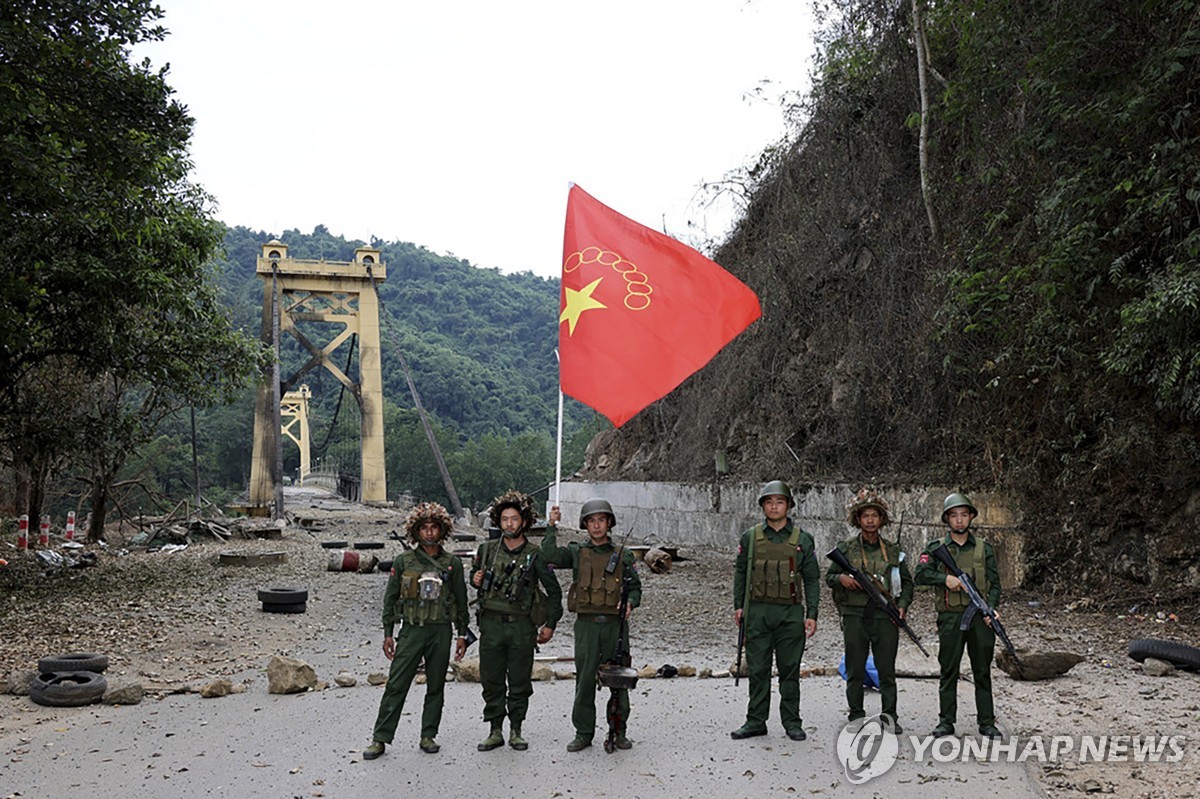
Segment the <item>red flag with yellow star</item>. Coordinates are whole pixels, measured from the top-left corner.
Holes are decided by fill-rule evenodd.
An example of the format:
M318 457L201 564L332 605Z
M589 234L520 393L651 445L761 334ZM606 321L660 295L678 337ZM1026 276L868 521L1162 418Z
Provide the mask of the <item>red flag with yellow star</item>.
M667 236L639 224L600 203L577 186L570 187L565 228L559 331L560 378L562 391L607 416L617 428L649 404L667 395L761 315L758 297L745 284L699 252Z

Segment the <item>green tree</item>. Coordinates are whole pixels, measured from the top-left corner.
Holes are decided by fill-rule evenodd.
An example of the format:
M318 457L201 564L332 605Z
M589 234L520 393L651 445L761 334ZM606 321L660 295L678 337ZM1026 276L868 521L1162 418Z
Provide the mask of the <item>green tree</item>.
M108 397L155 397L155 408L179 404L186 394L201 403L221 401L253 372L261 353L251 340L234 332L216 297L209 261L220 242L220 226L207 216L208 197L187 179L192 121L167 84L164 73L129 61L129 48L140 41L160 39L165 31L156 24L162 13L150 0L94 0L84 3L26 1L7 4L0 13L0 429L17 432L36 374L47 369L76 369L82 381L120 387ZM146 423L162 416L152 408L129 434L128 407L116 401L90 416L131 446L152 432ZM10 458L23 445L9 439L6 448Z

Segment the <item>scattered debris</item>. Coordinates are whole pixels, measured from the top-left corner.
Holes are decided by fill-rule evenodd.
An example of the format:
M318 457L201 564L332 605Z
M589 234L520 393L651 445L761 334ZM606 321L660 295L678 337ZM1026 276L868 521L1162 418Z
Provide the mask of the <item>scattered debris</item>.
M1151 657L1147 657L1142 664L1142 672L1148 676L1157 677L1162 677L1169 676L1176 671L1174 665L1166 661Z
M201 697L206 698L218 698L228 696L232 691L233 685L230 680L223 678L219 678L205 684L200 690Z
M268 684L268 692L272 694L284 694L299 693L315 688L317 681L315 670L307 663L299 659L287 656L273 655L267 666Z
M1074 653L1057 651L1043 652L1033 652L1023 649L1017 650L1023 669L1019 669L1012 655L1002 648L996 654L995 661L997 666L1015 680L1035 681L1049 679L1063 675L1076 665L1085 660L1084 656Z
M224 551L219 553L218 564L225 565L258 566L285 563L288 559L287 553L280 551L257 553L246 553L234 551Z
M331 551L327 563L327 571L336 572L350 572L369 573L375 570L379 562L379 558L373 555L361 555L358 551L350 550Z
M657 574L668 573L671 569L673 563L672 558L665 550L656 547L648 551L644 556L644 560L651 571Z
M110 681L108 688L103 695L101 701L108 705L128 705L139 704L142 700L145 692L142 684L137 682L128 682L114 683Z

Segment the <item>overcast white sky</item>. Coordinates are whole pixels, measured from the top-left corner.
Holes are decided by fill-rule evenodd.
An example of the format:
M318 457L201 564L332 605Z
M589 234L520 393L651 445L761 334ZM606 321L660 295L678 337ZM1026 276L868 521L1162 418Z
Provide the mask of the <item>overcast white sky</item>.
M638 221L693 244L722 236L733 219L730 205L705 209L697 189L752 161L786 132L780 96L808 89L813 27L807 0L605 0L601 2L489 0L160 0L169 34L165 42L140 47L134 55L171 68L167 79L196 120L193 142L194 179L216 198L221 221L277 233L322 225L348 238L409 241L486 267L558 275L568 183L574 181L599 200Z

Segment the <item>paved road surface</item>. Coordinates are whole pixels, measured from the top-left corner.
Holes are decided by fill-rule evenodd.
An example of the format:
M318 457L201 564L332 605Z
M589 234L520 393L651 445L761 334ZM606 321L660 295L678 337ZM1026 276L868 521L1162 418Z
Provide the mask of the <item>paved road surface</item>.
M538 683L525 731L532 747L524 754L505 748L479 754L474 745L485 736L478 684L449 683L438 755L426 755L416 748L422 686L414 686L394 744L381 759L361 761L382 689L365 685L290 696L267 695L265 678L255 682L247 693L214 700L185 694L122 709L104 706L56 710L23 737L1 736L0 797L278 797L379 797L417 794L429 797L758 797L772 795L914 797L947 796L967 788L973 796L1041 797L1022 764L913 763L911 746L902 742L900 758L888 773L858 787L847 782L834 745L841 728L844 698L837 678L810 678L802 682L802 708L809 740L790 742L774 718L770 736L739 742L729 740L728 731L740 723L746 700L746 683L735 689L732 680L643 680L633 694L632 750L607 755L599 744L574 755L564 750L572 735L569 716L573 682ZM922 733L936 721L936 688L928 681L902 681L901 706L913 709L910 723ZM17 712L26 698L4 697L4 712Z

